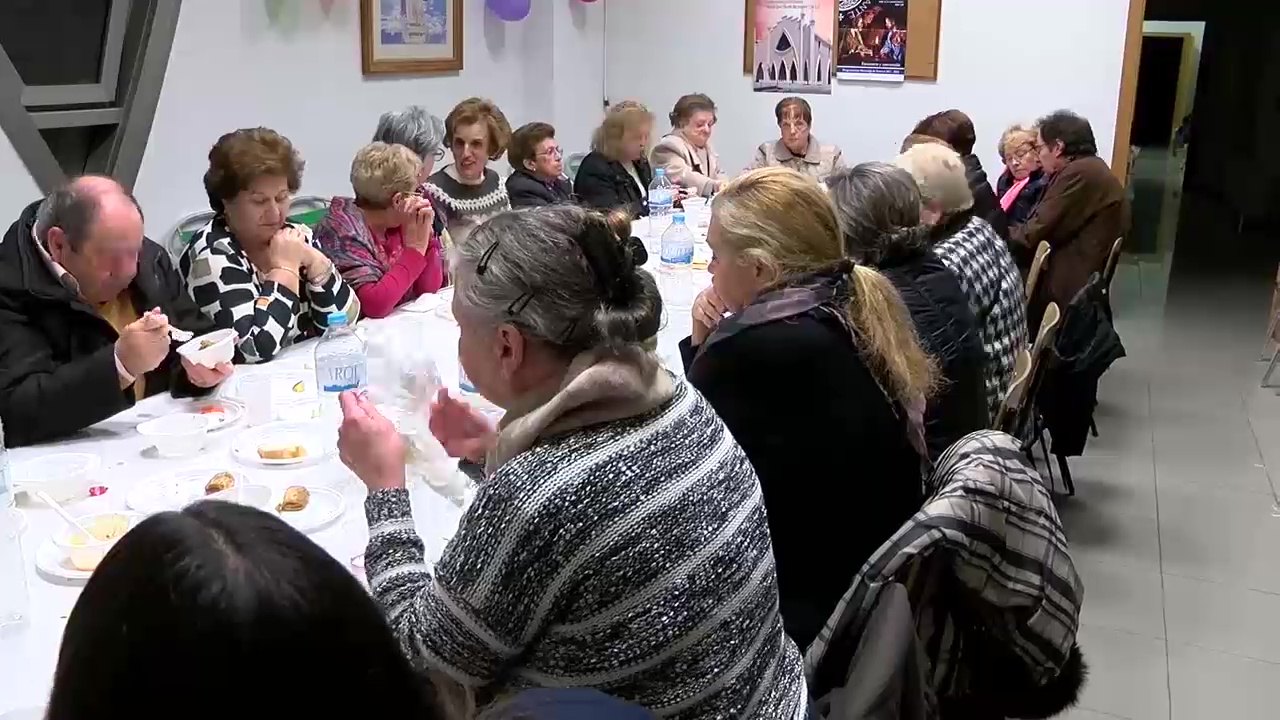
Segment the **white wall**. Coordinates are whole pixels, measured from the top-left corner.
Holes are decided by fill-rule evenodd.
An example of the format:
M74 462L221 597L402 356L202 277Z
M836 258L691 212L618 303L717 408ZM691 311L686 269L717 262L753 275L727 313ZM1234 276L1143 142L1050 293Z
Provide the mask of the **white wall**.
M0 224L0 236L17 217L25 206L41 197L39 188L15 150L7 135L0 130Z
M1017 0L947 0L942 7L938 81L909 81L900 86L878 83L837 83L831 96L807 96L814 109L814 136L841 145L847 162L890 159L918 120L934 112L955 107L971 115L977 130L977 151L993 178L999 168L996 145L1004 127L1061 108L1070 108L1090 119L1103 157L1109 159L1114 136L1128 6L1124 0L1074 0L1070 3ZM720 109L713 142L728 173L745 167L758 143L778 137L773 108L781 95L752 92L750 79L742 73L744 3L739 0L624 0L609 2L606 35L608 95L612 103L629 97L644 102L658 116L660 129L674 101L684 92L708 92Z
M1173 34L1191 34L1193 46L1191 62L1192 76L1188 87L1187 112L1194 106L1195 93L1201 53L1203 46L1206 23L1202 21L1193 22L1173 21L1143 21L1143 35L1152 33Z
M561 143L570 151L585 147L600 111L604 50L602 3L585 4L577 0L536 0L531 16L520 23L504 24L486 11L482 0L464 0L464 71L449 75L387 78L362 76L357 1L339 0L327 18L315 1L291 0L293 20L278 27L269 24L262 0L186 0L182 5L171 57L135 192L146 212L148 234L157 238L183 214L208 209L202 185L209 148L221 134L242 127L269 126L290 138L307 162L301 193L311 195L349 194L348 173L353 152L369 140L381 112L419 103L442 118L458 100L477 94L495 100L514 126L537 119L558 124Z

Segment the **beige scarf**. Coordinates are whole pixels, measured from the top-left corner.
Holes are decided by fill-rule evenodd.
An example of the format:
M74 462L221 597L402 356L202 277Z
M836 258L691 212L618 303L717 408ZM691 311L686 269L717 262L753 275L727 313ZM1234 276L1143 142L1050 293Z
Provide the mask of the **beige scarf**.
M490 475L508 461L533 446L536 441L572 430L641 415L658 407L671 397L675 388L673 378L663 369L655 354L640 347L631 347L621 350L590 350L579 355L572 361L561 384L548 392L534 393L509 410L499 424L497 441L486 457L486 475Z

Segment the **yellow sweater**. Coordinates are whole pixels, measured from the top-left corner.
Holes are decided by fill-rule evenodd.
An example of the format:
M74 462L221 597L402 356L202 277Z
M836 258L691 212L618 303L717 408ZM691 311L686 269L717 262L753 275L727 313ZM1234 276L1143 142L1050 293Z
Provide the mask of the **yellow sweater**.
M110 301L98 305L98 310L102 317L108 321L119 335L126 327L140 318L140 313L135 309L128 288ZM145 383L145 377L138 377L132 385L136 400L141 400L146 397Z

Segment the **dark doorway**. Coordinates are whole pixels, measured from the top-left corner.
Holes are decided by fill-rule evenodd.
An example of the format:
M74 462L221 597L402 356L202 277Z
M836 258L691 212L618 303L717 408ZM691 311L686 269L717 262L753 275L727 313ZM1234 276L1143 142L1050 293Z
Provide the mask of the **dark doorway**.
M1131 143L1143 147L1169 147L1176 126L1174 117L1178 91L1179 75L1182 63L1185 38L1180 36L1144 36L1142 44Z

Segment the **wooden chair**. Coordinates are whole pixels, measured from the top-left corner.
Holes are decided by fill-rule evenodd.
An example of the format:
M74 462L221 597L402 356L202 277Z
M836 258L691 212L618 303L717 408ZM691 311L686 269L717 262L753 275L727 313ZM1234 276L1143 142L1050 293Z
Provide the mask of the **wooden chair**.
M1114 277L1117 271L1124 239L1123 235L1115 240L1110 251L1102 272L1102 287L1104 310L1109 320L1113 319L1113 311L1111 303L1111 289Z
M1030 351L1024 347L1017 355L1011 384L997 412L993 429L1011 434L1015 434L1012 420L1021 415L1020 411L1024 403L1031 370L1032 359Z
M1026 282L1026 301L1029 305L1032 302L1041 280L1047 269L1046 267L1051 253L1051 248L1047 242L1042 241L1037 247Z
M1051 302L1046 308L1037 336L1031 350L1030 367L1026 398L1022 404L1016 428L1030 423L1031 433L1028 442L1028 454L1037 441L1047 464L1051 486L1054 480L1050 457L1044 437L1045 429L1036 402L1049 362L1048 352L1053 347L1062 319L1062 314L1057 304ZM1075 495L1075 490L1065 458L1059 455L1058 462L1068 495Z

